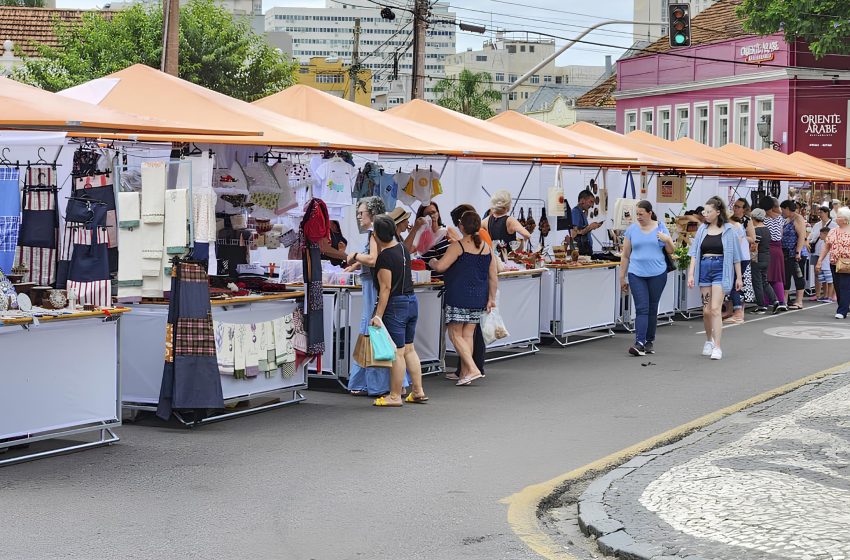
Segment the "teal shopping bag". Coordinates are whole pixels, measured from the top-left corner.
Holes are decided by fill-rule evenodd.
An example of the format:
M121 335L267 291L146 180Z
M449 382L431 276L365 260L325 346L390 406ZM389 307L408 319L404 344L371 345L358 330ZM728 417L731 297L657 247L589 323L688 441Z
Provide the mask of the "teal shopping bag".
M388 332L384 326L377 327L369 325L368 329L370 342L374 359L380 361L394 361L396 354L396 348Z

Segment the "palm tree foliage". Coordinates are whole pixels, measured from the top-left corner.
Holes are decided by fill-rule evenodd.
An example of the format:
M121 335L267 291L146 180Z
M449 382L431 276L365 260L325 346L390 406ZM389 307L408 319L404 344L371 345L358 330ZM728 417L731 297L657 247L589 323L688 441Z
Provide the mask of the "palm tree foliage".
M441 106L467 115L486 120L495 115L495 111L491 107L492 103L501 101L502 94L491 87L492 81L491 75L486 72L474 72L465 68L457 78L443 78L435 85L434 90L439 96L437 104Z

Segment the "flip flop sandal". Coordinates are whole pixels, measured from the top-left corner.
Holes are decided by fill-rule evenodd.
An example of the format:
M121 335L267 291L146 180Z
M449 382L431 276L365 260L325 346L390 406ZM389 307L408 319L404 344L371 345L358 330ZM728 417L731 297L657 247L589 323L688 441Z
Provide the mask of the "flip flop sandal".
M461 378L455 373L446 373L445 376L446 379L451 380L458 380Z
M404 400L405 403L409 403L422 404L426 403L430 398L426 396L420 397L416 397L411 391Z
M803 308L802 306L795 304L788 306L788 310L802 310Z
M456 383L456 386L466 386L470 385L474 381L482 377L481 373L476 375L462 378Z
M400 402L396 403L388 400L384 397L379 397L373 401L373 406L380 407L401 407L404 405Z

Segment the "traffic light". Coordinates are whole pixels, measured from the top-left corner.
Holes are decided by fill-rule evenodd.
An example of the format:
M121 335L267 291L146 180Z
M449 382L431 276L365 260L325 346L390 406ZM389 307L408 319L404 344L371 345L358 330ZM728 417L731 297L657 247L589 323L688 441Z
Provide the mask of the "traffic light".
M668 4L669 40L670 47L687 47L691 45L690 22L690 15L689 4L685 3Z

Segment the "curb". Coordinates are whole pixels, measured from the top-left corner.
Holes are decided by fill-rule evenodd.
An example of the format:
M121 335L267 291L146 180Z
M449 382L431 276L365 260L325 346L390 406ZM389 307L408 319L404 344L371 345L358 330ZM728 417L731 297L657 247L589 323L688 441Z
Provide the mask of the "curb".
M612 517L608 514L604 505L604 496L617 482L658 457L694 443L712 434L724 425L724 420L733 415L729 414L709 425L703 427L674 443L645 451L635 456L627 462L613 469L590 484L578 499L578 525L583 534L588 537L595 537L598 549L602 554L628 560L703 560L698 556L690 556L666 555L663 547L659 544L642 541L636 536L629 533L622 522ZM819 383L830 374L809 378L804 382L796 382L786 391L776 394L771 398L777 398L788 394L804 386ZM832 376L842 372L831 372ZM766 399L752 405L764 403ZM742 412L743 408L735 413Z

